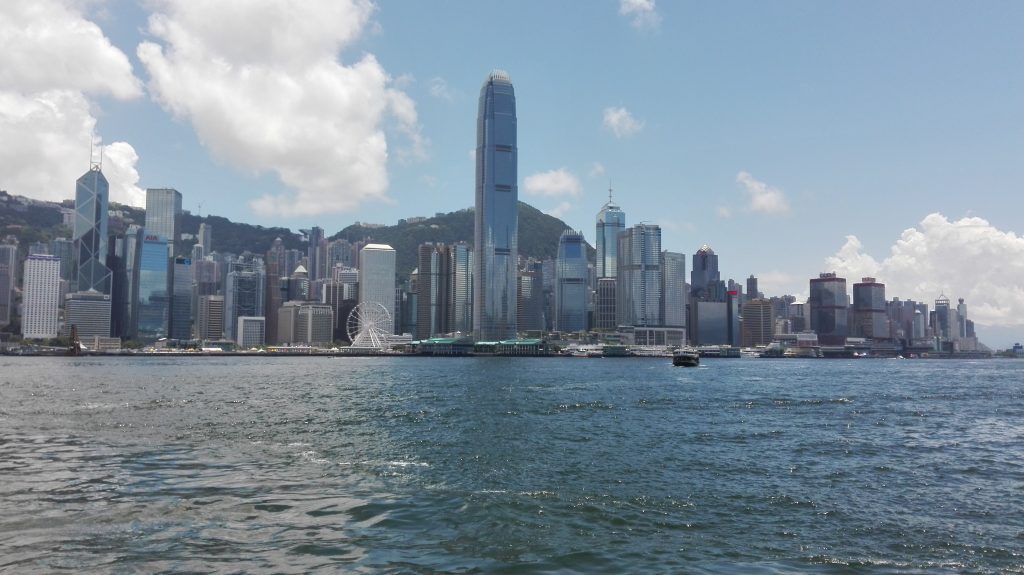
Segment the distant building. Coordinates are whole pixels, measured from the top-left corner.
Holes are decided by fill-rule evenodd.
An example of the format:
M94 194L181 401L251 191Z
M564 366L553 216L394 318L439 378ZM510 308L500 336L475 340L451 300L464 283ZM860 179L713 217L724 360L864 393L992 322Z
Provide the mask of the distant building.
M609 200L597 214L596 223L596 264L595 269L597 278L617 278L618 250L618 237L625 229L625 215L621 208L612 201L612 190L609 188Z
M196 314L196 338L203 341L215 341L223 339L224 329L224 295L200 295L198 299L198 308Z
M318 226L314 226L310 230L306 230L308 242L307 255L307 264L306 268L311 281L315 281L323 279L327 276L327 269L326 265L327 253L327 246L324 236L324 230Z
M563 230L559 240L556 262L555 293L555 330L563 332L575 332L587 330L587 305L589 294L587 279L588 275L586 245L583 235L579 232L570 230Z
M317 303L297 301L285 302L279 311L278 325L281 332L282 344L301 345L324 345L329 344L333 341L334 327L334 311L330 305Z
M720 285L721 281L718 265L718 257L710 246L703 244L692 257L692 268L690 274L691 294L691 301L725 301L725 294L724 285Z
M388 331L393 333L396 325L396 252L391 246L382 244L366 244L360 252L359 285L359 304L379 304L386 309L391 320L391 327Z
M173 256L173 245L179 238L181 231L180 223L182 212L182 194L176 190L168 188L148 188L146 192L146 207L145 226L147 235L155 235L165 238L169 245L168 256Z
M466 242L458 242L448 247L449 264L451 272L450 278L451 284L449 291L451 302L449 308L449 331L470 334L473 329L473 277L473 250Z
M774 315L772 306L769 300L761 298L756 298L745 303L742 308L741 343L742 347L750 347L765 346L772 342L774 334Z
M193 290L191 267L192 259L181 256L174 258L172 270L172 295L170 311L170 320L169 337L173 339L184 340L192 339L192 288Z
M235 340L240 348L245 349L261 346L265 344L265 318L261 316L239 316L237 319L237 326L234 332L238 334Z
M758 279L752 274L746 279L746 287L747 299L748 301L762 297L758 289Z
M21 324L23 338L40 339L54 338L59 335L60 279L60 257L45 255L29 255L25 262L23 278L23 314Z
M686 279L686 254L664 251L661 256L662 276L663 280L662 293L661 313L664 325L678 327L686 327L688 293Z
M661 231L660 226L640 223L626 230L619 237L617 287L617 323L621 325L642 326L664 326L661 311L662 270L661 265Z
M109 185L97 164L77 180L76 185L74 228L73 237L76 266L74 284L70 291L85 292L93 291L103 294L109 294L111 289L111 273L106 265L108 234L108 211ZM110 334L101 334L105 337Z
M617 326L616 317L616 291L617 279L608 277L597 278L596 295L595 318L594 330L609 331L615 330Z
M168 240L162 236L151 234L147 231L141 247L138 289L136 335L141 341L152 342L169 336L169 330L171 295L171 269L168 256Z
M213 228L211 224L205 222L201 222L198 231L198 240L197 245L201 246L203 251L204 256L212 252L213 251L212 240L212 230Z
M423 243L418 248L418 273L416 287L416 330L414 334L416 339L427 339L433 336L450 332L449 326L451 298L450 291L452 287L451 276L451 262L447 247L443 244Z
M259 318L262 332L260 345L266 342L266 320L262 314L265 308L265 269L262 259L249 254L229 262L227 277L225 283L225 337L237 341L241 344L243 334L236 332L237 326L241 325L240 318Z
M517 311L518 315L517 321L520 332L539 332L545 330L544 314L545 310L544 277L544 263L529 259L524 269L519 270L519 282Z
M67 294L65 302L65 320L64 335L69 337L72 327L76 327L79 339L99 336L104 338L109 337L110 331L111 295L95 291Z
M860 283L853 284L853 317L851 332L853 336L877 340L886 340L891 339L885 294L885 284L879 283L872 277L864 277Z
M844 346L849 332L848 320L849 300L846 289L846 279L837 277L835 273L821 273L818 278L810 279L810 296L808 301L810 321L810 329L815 332L821 345L826 346Z
M0 244L0 327L5 327L11 323L14 315L14 301L13 297L15 284L17 260L17 244Z

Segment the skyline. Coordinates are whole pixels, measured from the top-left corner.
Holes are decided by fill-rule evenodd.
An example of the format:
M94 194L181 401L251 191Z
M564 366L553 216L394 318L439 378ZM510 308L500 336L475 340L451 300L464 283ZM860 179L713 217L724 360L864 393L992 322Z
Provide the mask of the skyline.
M767 6L741 2L720 6L635 1L595 3L584 13L569 5L524 4L511 11L502 6L468 4L377 6L364 2L302 3L296 11L274 2L203 7L174 2L97 2L84 13L54 1L0 8L11 44L1 46L0 135L24 145L0 153L0 190L41 199L70 199L70 184L86 168L89 129L104 139L104 167L114 201L144 198L144 187L181 190L184 209L254 223L335 231L354 221L390 223L406 217L453 211L472 205L474 92L489 69L505 68L517 80L522 200L560 217L595 245L594 220L611 184L628 226L647 221L663 227L663 248L690 255L705 243L722 256L722 275L740 280L754 273L764 293L806 295L808 279L830 270L852 280L876 276L901 298L932 301L941 295L966 298L986 340L1003 341L1024 322L1024 241L1018 235L1024 140L1024 74L1013 58L1024 8L1014 3L991 3L972 11L953 3L826 5L798 2ZM302 178L355 185L344 194L323 193ZM508 24L502 30L481 30L477 23L499 17ZM252 24L227 33L214 23L236 20ZM317 214L287 214L289 206L313 206ZM287 36L269 33L291 24L304 33ZM295 201L295 193L332 202ZM531 30L529 42L515 41L523 29Z

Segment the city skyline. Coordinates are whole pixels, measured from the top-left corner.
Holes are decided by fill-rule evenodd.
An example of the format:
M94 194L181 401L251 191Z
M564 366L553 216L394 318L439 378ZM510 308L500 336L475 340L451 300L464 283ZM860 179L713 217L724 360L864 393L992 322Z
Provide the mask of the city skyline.
M876 276L900 296L930 302L943 293L966 297L978 324L1012 335L1024 319L1022 246L1017 219L1020 175L1022 70L1011 59L1024 10L1015 3L989 3L984 10L966 10L956 3L899 6L792 3L780 7L743 3L728 6L611 2L578 8L529 2L499 13L509 26L489 42L478 22L496 17L496 6L390 6L359 2L303 5L288 13L277 3L234 7L116 1L82 5L50 1L33 12L18 4L0 7L14 43L0 57L7 75L0 128L6 140L23 142L17 152L0 153L6 176L0 188L29 197L70 196L66 182L86 169L90 130L109 144L101 149L113 201L142 200L145 187L180 189L192 213L215 213L248 222L337 229L353 221L388 222L471 206L473 96L482 71L504 66L523 90L521 139L529 143L520 159L522 200L561 217L593 244L592 221L610 183L630 221L659 224L665 248L687 254L706 243L723 255L723 277L757 276L765 293L807 295L806 279L833 270L851 280ZM234 71L244 64L266 73L270 85L298 85L294 99L264 97L233 71L216 76L206 64L219 57ZM304 89L369 86L354 100L319 109ZM230 19L254 24L232 42L199 24ZM290 43L258 43L274 21L307 32ZM290 132L311 136L346 152L325 165L323 151L286 137ZM328 204L304 178L353 184L336 188ZM217 126L217 120L240 120L244 111L263 113L265 123ZM208 82L210 94L183 93L185 77ZM43 103L75 120L73 129L44 114ZM513 42L512 29L533 29L529 43ZM223 103L212 99L216 88L229 82ZM443 43L425 40L438 29L446 32ZM35 113L32 133L24 132L29 111ZM327 87L311 79L319 76L338 80ZM76 74L60 74L64 63L73 63ZM38 45L39 36L62 40Z

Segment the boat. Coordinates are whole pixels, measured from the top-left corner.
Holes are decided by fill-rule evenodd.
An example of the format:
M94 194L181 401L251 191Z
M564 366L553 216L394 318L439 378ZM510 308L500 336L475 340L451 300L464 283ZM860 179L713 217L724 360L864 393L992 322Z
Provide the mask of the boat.
M672 357L673 365L679 367L696 367L699 365L700 355L698 351L692 348L682 348L674 351Z

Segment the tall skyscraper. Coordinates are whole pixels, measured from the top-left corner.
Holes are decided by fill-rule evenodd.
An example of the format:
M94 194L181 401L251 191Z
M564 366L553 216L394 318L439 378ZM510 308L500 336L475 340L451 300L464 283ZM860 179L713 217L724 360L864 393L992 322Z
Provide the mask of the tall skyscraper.
M449 265L451 272L450 280L451 284L449 291L451 299L449 325L450 331L465 334L471 333L473 329L473 305L472 301L473 291L472 275L473 271L473 249L463 241L449 246Z
M617 279L617 316L619 325L638 326L664 326L661 310L662 271L661 266L661 229L658 225L640 223L626 230L619 237L619 257Z
M199 226L198 235L198 245L202 246L204 256L213 251L212 242L212 225L202 221Z
M746 283L747 301L752 300L761 297L759 293L758 286L758 279L752 274L746 279Z
M685 254L673 252L663 251L661 259L663 284L662 293L661 315L665 326L682 327L686 326L686 307L688 297L686 283L686 277Z
M821 273L818 278L811 278L810 283L809 309L810 321L810 329L817 333L819 344L827 346L839 346L844 345L849 332L848 321L849 300L847 294L845 278L837 277L835 273Z
M145 226L147 235L157 235L165 238L170 245L169 250L169 255L173 255L173 245L178 239L181 231L180 227L182 195L177 190L166 188L151 188L146 190L146 209Z
M169 330L171 295L170 266L168 255L168 243L165 237L148 233L148 229L143 241L140 254L139 276L136 308L137 312L136 335L142 341L151 342L169 336Z
M482 86L479 101L477 129L474 249L474 286L473 309L474 335L477 340L498 340L515 338L517 330L517 280L518 252L517 123L514 89L508 74L503 71L493 71Z
M265 269L263 260L250 254L242 256L229 263L225 286L225 337L239 341L253 342L245 333L238 331L239 325L259 325L259 344L265 343L266 323L263 314L265 310ZM247 318L246 322L241 322L242 318Z
M191 270L192 260L183 256L178 256L173 260L172 275L172 296L171 300L169 337L180 340L192 340L192 274Z
M596 288L596 301L594 323L594 329L608 331L615 330L617 321L616 314L616 288L617 280L614 278L598 278Z
M58 311L60 303L60 257L45 255L29 255L25 262L23 278L23 315L21 324L23 337L40 339L47 338L54 338L58 336Z
M517 325L520 332L533 331L537 332L545 330L544 315L544 296L543 263L535 260L529 260L523 269L519 270L519 282L517 320Z
M75 281L71 291L86 292L93 290L102 294L110 294L111 286L111 272L106 265L108 234L108 211L109 185L98 165L94 166L77 180L73 236L75 257Z
M705 244L692 256L691 282L691 296L694 301L725 301L725 287L720 285L721 280L718 265L718 257L709 245Z
M609 188L609 200L597 214L596 231L596 278L615 278L617 274L618 252L618 236L625 228L625 214L612 200L612 190Z
M852 336L883 340L891 337L887 312L887 304L885 296L885 284L879 283L873 277L864 277L861 282L853 284L853 319L851 329Z
M742 347L766 346L773 340L774 332L774 311L770 301L762 298L753 298L742 306L742 320L741 329Z
M359 304L366 304L376 303L382 305L387 310L391 320L391 332L397 324L396 317L396 251L388 245L378 244L366 244L360 252L359 283Z
M321 227L314 226L309 230L305 230L308 239L307 260L307 265L306 267L309 279L313 282L327 277L326 268L326 245L324 241L324 231Z
M564 332L573 332L587 330L587 306L589 291L587 283L588 275L588 266L585 241L581 232L565 229L560 236L556 261L555 294L555 329Z
M426 339L433 336L449 332L449 307L451 300L449 291L451 287L451 272L448 248L443 244L424 243L418 247L418 272L416 288L417 317L415 338Z
M12 322L14 307L14 299L13 298L15 283L17 259L17 245L13 244L2 244L0 247L0 328L8 325Z
M198 299L198 309L196 315L196 338L205 341L213 341L222 339L224 327L224 296L218 295L200 295Z

